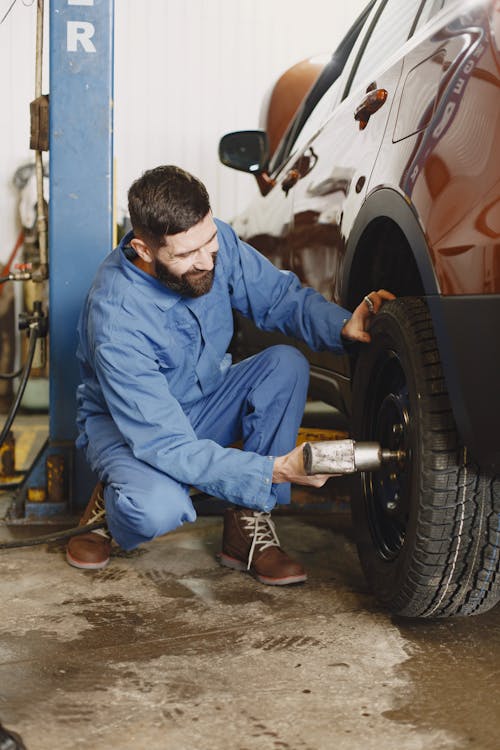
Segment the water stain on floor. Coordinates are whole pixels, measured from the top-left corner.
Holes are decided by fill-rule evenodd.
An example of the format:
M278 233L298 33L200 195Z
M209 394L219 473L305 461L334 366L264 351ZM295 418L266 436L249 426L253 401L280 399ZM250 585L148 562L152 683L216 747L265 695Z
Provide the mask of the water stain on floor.
M403 723L451 730L459 734L464 747L473 747L482 750L497 750L499 743L498 737L500 696L500 607L477 617L430 621L395 621L401 633L408 642L407 651L410 658L399 668L413 686L409 701L397 709L387 712L387 718Z
M178 748L182 750L279 750L357 750L362 747L390 750L436 750L467 747L496 750L497 734L493 719L497 710L500 612L469 620L417 623L394 620L378 606L367 589L349 535L293 518L279 520L282 543L308 567L309 582L297 587L263 587L250 576L219 567L216 558L221 527L219 518L207 518L143 547L139 555L115 557L106 571L79 572L66 565L62 550L21 549L0 557L0 591L4 604L0 621L0 720L22 734L29 750L106 750L111 746L124 750Z

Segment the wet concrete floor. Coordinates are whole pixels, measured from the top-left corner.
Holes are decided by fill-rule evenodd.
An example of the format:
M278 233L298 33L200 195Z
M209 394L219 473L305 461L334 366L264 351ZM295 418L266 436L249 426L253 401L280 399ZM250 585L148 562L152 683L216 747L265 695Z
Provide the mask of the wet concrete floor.
M247 575L221 568L214 558L219 548L222 522L218 516L206 517L131 554L114 557L106 571L80 572L66 565L61 548L33 547L0 553L0 721L21 734L29 750L165 750L350 750L379 748L405 750L457 748L496 750L499 746L500 608L475 619L428 622L397 621L379 606L368 591L358 564L347 516L341 514L318 517L279 517L277 523L283 545L307 566L310 581L297 587L265 587ZM0 539L11 532L0 528Z

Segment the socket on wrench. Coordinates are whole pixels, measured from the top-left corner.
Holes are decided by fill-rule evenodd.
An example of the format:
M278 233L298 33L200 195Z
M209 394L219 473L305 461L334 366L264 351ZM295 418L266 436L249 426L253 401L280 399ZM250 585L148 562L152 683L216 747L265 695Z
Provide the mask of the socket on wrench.
M395 462L400 463L405 459L406 453L401 450L394 451L382 448L378 442L359 442L349 439L344 440L322 441L311 443L305 443L303 448L304 466L307 475L324 474L349 474L361 471L369 471L379 469L383 463Z

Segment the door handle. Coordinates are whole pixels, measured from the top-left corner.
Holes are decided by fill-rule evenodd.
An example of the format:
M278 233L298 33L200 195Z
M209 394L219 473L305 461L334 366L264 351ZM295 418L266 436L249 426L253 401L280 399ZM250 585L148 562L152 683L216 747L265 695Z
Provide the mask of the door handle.
M301 175L298 169L294 169L292 168L285 176L281 184L282 190L287 194L292 187L299 181Z
M281 183L282 190L287 194L292 187L294 187L297 182L308 174L314 168L319 158L310 145L305 153L300 156L294 164L292 168L288 171Z
M371 116L373 114L386 102L388 94L387 90L383 89L376 89L372 91L369 91L362 101L355 110L354 119L359 122L359 129L362 130L366 127Z

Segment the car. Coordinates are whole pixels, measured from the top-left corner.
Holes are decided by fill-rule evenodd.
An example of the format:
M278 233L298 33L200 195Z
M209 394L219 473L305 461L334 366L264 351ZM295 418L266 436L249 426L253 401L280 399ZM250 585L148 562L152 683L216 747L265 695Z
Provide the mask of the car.
M392 613L407 617L432 618L483 613L500 599L500 396L500 1L490 0L372 0L354 24L304 98L272 153L269 132L256 130L229 133L220 140L219 155L224 165L255 175L261 193L232 223L240 237L265 254L280 270L295 272L303 283L351 310L372 290L385 287L397 296L377 314L371 329L372 342L341 356L306 351L311 365L311 395L341 409L349 416L349 432L356 441L378 441L383 447L404 452L405 460L358 476L352 498L353 526L362 567L375 595ZM279 340L239 318L234 352L244 357Z

